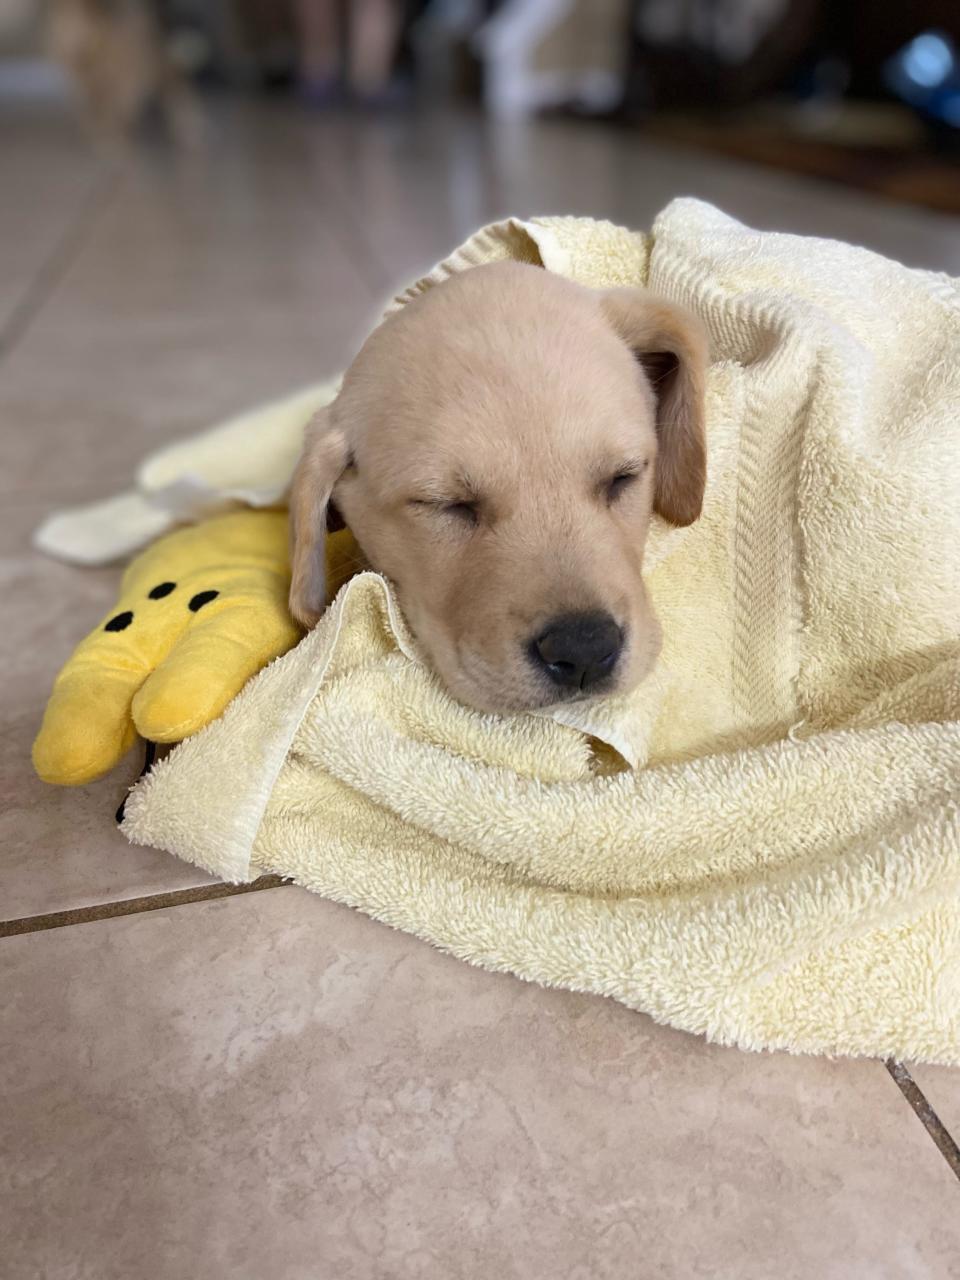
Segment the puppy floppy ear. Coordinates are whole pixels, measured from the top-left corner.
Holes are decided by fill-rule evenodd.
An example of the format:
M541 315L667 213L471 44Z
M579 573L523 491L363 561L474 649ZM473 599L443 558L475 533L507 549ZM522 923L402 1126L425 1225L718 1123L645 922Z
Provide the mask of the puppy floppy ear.
M693 523L701 513L706 481L705 404L705 384L708 356L707 335L699 320L683 308L658 298L643 288L626 287L605 291L600 303L613 328L633 351L647 375L657 401L656 422L658 445L654 482L654 509L667 520L679 527Z
M315 625L326 605L326 535L329 523L336 527L335 509L329 504L333 488L350 460L345 434L333 422L330 406L318 411L306 428L303 450L293 477L289 499L292 574L289 601L290 612L307 629Z

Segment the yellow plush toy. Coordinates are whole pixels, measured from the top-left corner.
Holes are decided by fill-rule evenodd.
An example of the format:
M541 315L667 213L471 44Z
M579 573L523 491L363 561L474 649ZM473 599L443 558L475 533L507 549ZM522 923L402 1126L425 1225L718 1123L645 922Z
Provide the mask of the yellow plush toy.
M152 743L172 743L196 732L218 716L253 674L297 643L302 633L286 608L289 583L288 519L285 511L244 511L223 515L167 535L136 558L125 571L117 607L77 648L56 680L33 751L34 768L44 781L65 785L86 783L108 773L140 736ZM356 568L357 548L346 529L327 540L332 591L338 589Z

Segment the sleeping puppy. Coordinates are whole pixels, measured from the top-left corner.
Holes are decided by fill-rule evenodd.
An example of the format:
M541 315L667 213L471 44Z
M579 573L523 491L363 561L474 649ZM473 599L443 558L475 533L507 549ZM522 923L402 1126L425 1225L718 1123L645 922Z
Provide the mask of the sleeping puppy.
M373 332L346 374L339 397L312 420L291 489L292 563L291 612L309 628L325 607L324 546L329 504L335 504L371 566L392 580L407 621L428 660L455 698L480 710L503 712L541 708L564 700L627 691L648 675L659 653L660 634L640 572L652 510L676 525L689 525L700 515L705 486L704 391L707 349L704 333L691 314L638 288L592 291L535 266L503 263L469 269L414 299Z

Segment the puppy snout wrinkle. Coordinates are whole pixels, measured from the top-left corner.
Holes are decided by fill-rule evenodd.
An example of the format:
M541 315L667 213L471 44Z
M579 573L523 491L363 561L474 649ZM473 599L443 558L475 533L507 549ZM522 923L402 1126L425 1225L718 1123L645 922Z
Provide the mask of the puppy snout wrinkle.
M602 611L563 614L551 620L543 631L530 642L529 653L532 662L561 688L587 690L612 674L623 648L623 631L612 616Z

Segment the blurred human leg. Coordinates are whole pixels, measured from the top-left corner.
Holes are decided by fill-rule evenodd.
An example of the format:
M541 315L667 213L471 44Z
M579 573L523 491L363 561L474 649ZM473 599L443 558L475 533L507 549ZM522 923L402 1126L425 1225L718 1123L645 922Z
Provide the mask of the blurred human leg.
M390 80L401 27L401 11L397 0L354 0L350 7L349 60L349 76L351 88L362 98L377 98L387 90Z
M339 90L341 41L340 20L340 6L337 0L296 0L296 15L299 39L299 66L302 89L310 100L321 103L331 100Z

